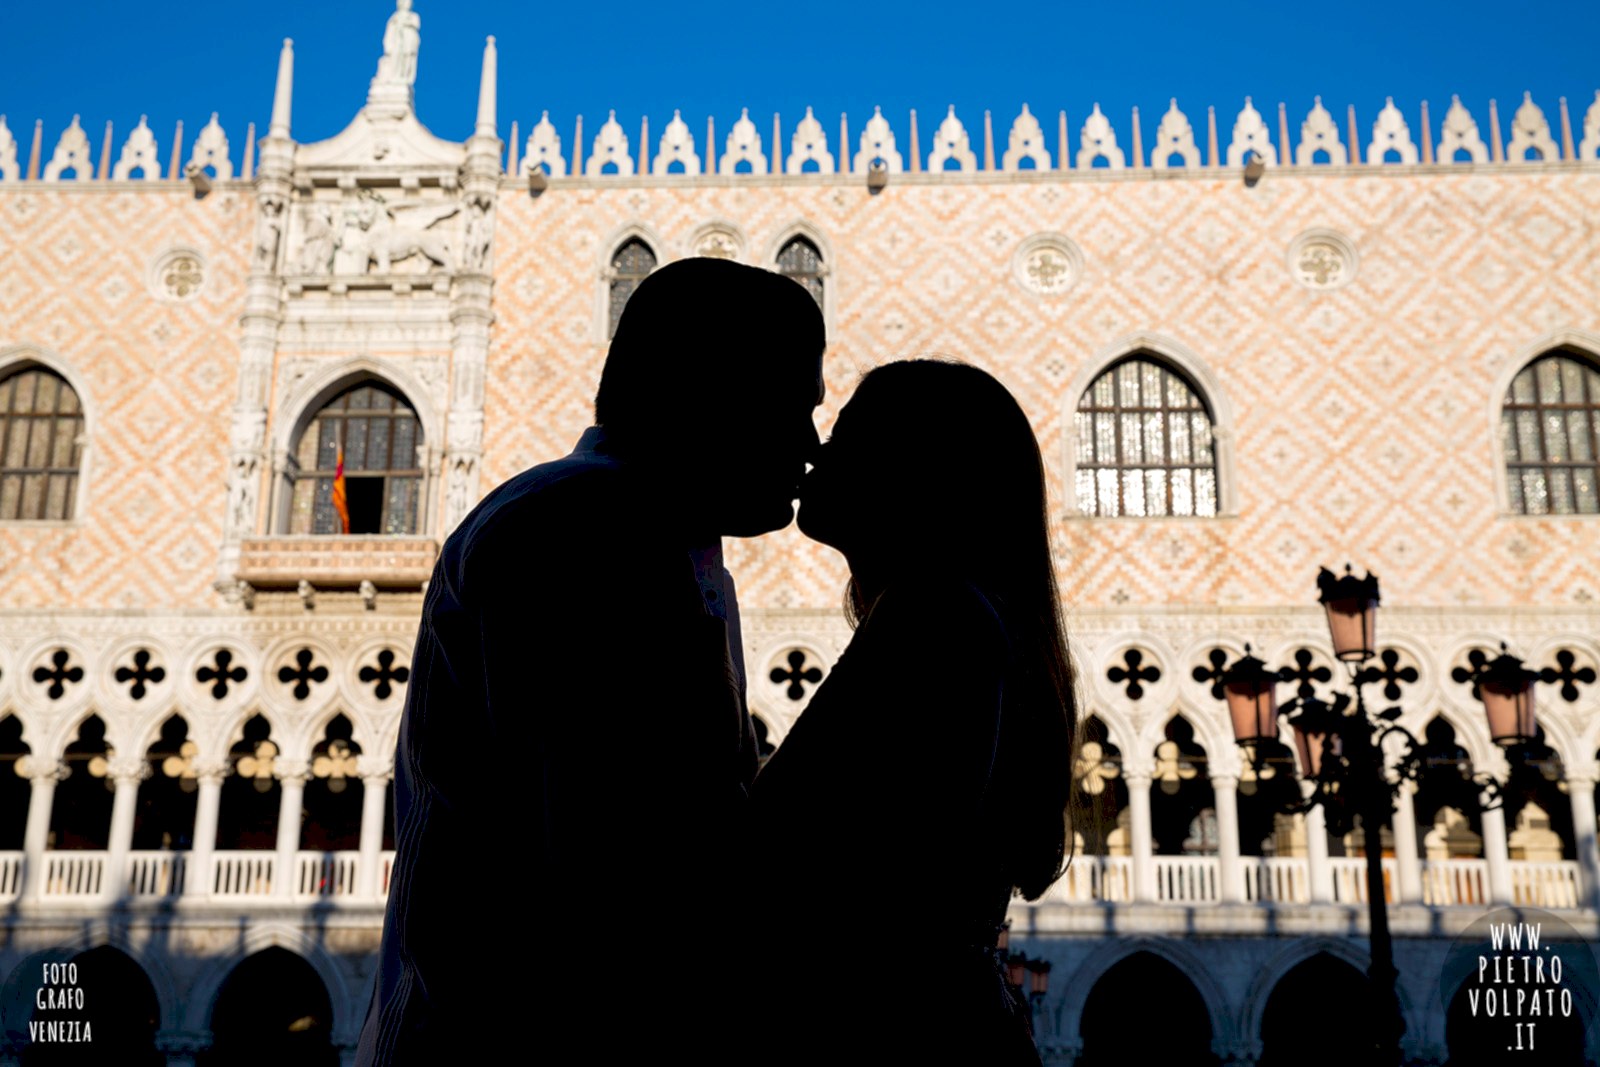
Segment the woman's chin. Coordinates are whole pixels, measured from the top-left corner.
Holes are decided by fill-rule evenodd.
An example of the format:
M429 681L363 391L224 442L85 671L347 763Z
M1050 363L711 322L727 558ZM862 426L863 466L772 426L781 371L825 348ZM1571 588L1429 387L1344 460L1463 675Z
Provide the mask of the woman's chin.
M796 514L796 524L802 534L813 540L826 543L825 537L820 536L823 531L819 529L815 517L815 508L809 508L804 497L800 497Z
M802 534L814 541L837 548L838 542L835 532L825 512L815 505L808 507L806 499L801 496L797 516L797 525Z

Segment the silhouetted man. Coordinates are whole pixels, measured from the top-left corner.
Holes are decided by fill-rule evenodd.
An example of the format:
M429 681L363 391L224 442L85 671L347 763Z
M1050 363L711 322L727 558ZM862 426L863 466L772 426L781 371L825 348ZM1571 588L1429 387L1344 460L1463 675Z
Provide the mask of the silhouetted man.
M823 318L808 292L789 278L727 261L693 258L662 267L632 293L611 344L595 401L595 421L569 456L522 472L489 493L447 539L430 581L414 655L396 763L396 845L377 981L356 1064L475 1063L477 1052L559 1050L557 1062L597 1062L674 1049L714 1060L741 1023L730 996L738 953L755 951L734 919L748 846L738 828L758 757L746 708L734 586L721 561L721 536L755 536L788 525L807 458L818 444L811 413L822 398Z

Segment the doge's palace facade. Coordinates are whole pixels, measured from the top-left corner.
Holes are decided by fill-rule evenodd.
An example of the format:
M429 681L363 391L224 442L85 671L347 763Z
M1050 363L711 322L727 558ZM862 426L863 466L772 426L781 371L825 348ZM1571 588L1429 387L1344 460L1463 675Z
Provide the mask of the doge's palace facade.
M153 1063L211 1063L265 1031L255 991L299 977L298 1046L349 1060L370 996L392 847L392 761L421 598L443 540L486 491L529 466L565 454L586 425L614 317L637 278L684 255L725 256L791 274L819 299L827 325L825 430L864 370L887 360L931 353L974 361L1006 381L1032 419L1047 460L1053 535L1090 741L1075 769L1099 817L1084 823L1072 869L1040 903L1015 903L1013 943L1054 966L1035 1018L1048 1063L1101 1063L1119 989L1159 996L1176 1049L1235 1063L1282 1063L1284 1020L1305 987L1357 982L1368 961L1362 840L1272 809L1296 773L1292 737L1258 768L1233 740L1217 672L1249 649L1284 674L1283 698L1342 687L1313 580L1322 565L1380 574L1379 680L1366 691L1428 748L1428 771L1404 790L1383 860L1411 1061L1446 1061L1455 1001L1439 982L1451 941L1496 905L1541 909L1590 939L1600 934L1595 791L1600 772L1600 103L1473 114L1457 99L1441 118L1263 107L1192 120L1174 102L1149 137L1100 112L929 122L874 114L861 129L812 116L661 127L501 125L492 37L484 51L475 133L462 144L433 137L412 109L419 23L403 2L390 20L367 101L343 133L316 144L293 140L293 44L283 42L269 128L238 152L217 120L163 145L145 124L96 148L76 118L47 156L42 128L0 131L0 825L0 969L8 1057L20 1057L39 962L60 959L115 977L120 1016L92 1016L105 1035L152 1032ZM843 560L790 530L724 545L739 586L752 711L777 745L845 645ZM1491 740L1472 672L1502 644L1540 672L1538 760L1514 766ZM482 937L517 904L515 826L502 857L484 857ZM906 679L904 729L917 730L918 695L951 650L931 650L928 677ZM639 698L670 708L639 632ZM873 936L892 955L895 901L874 899ZM1496 777L1506 802L1486 807L1466 773ZM349 533L331 503L339 456L348 492ZM483 752L485 773L515 773L516 753Z

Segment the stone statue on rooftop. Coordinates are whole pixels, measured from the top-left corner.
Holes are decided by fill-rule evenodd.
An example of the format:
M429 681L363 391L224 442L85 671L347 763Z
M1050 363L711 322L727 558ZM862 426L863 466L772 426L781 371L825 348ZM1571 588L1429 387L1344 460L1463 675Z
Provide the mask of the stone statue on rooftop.
M417 56L420 44L420 17L411 10L411 0L396 0L396 9L387 22L383 42L383 54L379 61L376 82L414 85Z

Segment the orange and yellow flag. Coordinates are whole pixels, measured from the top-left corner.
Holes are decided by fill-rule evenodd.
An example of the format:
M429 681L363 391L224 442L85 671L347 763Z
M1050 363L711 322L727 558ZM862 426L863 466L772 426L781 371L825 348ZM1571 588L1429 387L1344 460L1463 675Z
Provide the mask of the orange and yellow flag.
M346 482L344 476L342 446L341 442L338 450L337 467L332 489L332 503L341 520L342 532L347 535L350 531L350 526L346 490Z

